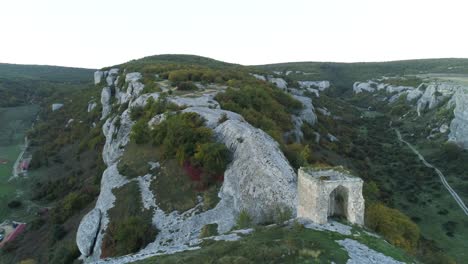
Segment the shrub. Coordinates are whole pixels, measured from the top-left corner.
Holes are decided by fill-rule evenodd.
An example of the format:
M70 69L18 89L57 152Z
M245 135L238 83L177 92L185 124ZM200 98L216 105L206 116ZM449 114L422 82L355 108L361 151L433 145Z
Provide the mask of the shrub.
M229 162L229 152L224 144L218 143L208 142L210 143L198 144L194 156L194 162L205 170L215 174L219 174L224 172Z
M380 203L374 203L366 208L366 226L383 235L389 242L410 252L414 252L417 246L420 235L419 227L409 218L398 210L386 207L386 206Z
M252 220L247 210L243 209L239 214L236 221L236 228L241 229L243 229L248 228L252 226Z
M8 207L13 209L14 208L18 208L22 206L22 202L17 200L13 200L8 203Z
M181 82L177 84L177 86L178 90L187 91L193 90L197 90L199 88L196 85L191 82Z
M157 230L152 225L150 221L146 221L142 216L130 216L110 223L103 242L103 257L120 256L136 252L154 240L157 234Z
M202 238L214 236L218 235L218 233L217 229L218 225L216 224L208 224L204 226L203 226L200 233L199 238Z

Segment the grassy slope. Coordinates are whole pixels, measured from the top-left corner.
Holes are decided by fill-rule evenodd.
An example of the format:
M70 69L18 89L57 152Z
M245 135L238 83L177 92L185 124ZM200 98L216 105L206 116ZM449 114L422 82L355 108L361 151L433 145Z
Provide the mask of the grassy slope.
M383 254L404 262L412 262L412 260L400 250L392 246L380 239L368 235L358 228L353 229L353 233L360 236L347 236L336 233L325 231L319 231L307 229L298 224L293 224L293 227L260 227L256 229L254 233L243 237L241 240L232 242L205 240L201 249L147 259L136 263L144 264L155 263L330 263L330 261L337 263L345 263L348 259L348 253L335 241L350 238L357 240L373 249L383 253Z
M12 174L13 165L21 151L21 148L24 142L24 137L26 132L30 127L38 110L38 106L34 105L30 105L28 106L5 108L0 108L0 159L8 160L8 164L0 164L0 222L7 218L13 217L17 217L23 213L21 210L12 210L7 207L7 203L16 197L16 192L19 191L19 185L14 182L8 182ZM15 220L23 220L19 219L15 218Z

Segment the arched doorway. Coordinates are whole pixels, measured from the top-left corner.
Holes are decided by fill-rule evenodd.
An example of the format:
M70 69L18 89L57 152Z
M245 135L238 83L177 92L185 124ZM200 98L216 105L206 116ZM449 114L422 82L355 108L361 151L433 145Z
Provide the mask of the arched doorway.
M348 214L347 210L348 204L348 189L340 185L331 192L329 196L328 218L333 217L340 218L344 217L344 218L348 219Z

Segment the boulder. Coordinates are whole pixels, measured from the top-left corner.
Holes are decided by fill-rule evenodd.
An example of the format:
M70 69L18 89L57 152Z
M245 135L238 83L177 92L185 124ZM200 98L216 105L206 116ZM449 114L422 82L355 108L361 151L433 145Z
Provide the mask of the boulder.
M88 111L88 113L92 111L97 107L97 103L93 101L92 101L88 103L87 113Z
M51 109L52 107L52 111L56 111L60 109L65 105L61 103L54 103L53 105L52 103Z
M259 80L266 81L267 80L265 76L257 74L251 74L252 76Z
M102 90L101 95L102 113L101 121L102 120L104 119L110 114L111 110L111 105L110 103L112 94L111 89L110 87L104 87Z
M317 121L317 116L316 116L314 107L312 103L312 99L308 97L302 96L293 95L294 98L299 101L303 104L303 108L299 115L302 120L307 123L311 125L314 125Z
M105 76L103 71L96 71L94 74L94 84L96 85L100 83L101 83L102 80Z
M125 78L125 82L136 82L138 81L142 78L142 74L138 72L134 72L126 74Z
M360 93L364 91L371 92L373 92L377 89L372 86L376 86L377 88L377 84L374 82L370 81L368 82L363 83L361 82L355 82L353 85L353 90L356 94Z
M283 90L286 90L287 88L287 83L284 79L280 78L276 78L271 76L268 76L268 81L274 84L279 88Z
M101 219L101 211L95 207L94 209L84 216L79 225L76 237L76 242L79 249L82 255L87 256L91 255L100 225Z
M300 81L298 82L301 88L307 89L308 88L316 88L320 91L323 91L329 88L330 87L330 83L331 82L323 80L325 81Z
M450 125L450 129L449 140L455 142L465 149L468 149L468 87L460 87L454 95L453 100L455 101L454 118Z

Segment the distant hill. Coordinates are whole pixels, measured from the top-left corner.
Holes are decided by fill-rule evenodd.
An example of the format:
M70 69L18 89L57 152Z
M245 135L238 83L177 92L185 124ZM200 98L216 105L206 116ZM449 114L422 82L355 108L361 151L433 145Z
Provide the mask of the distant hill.
M93 69L75 68L55 66L39 65L32 65L10 64L0 63L0 78L7 79L19 79L38 80L54 82L79 83L87 83L92 81L92 77Z
M406 75L430 73L468 73L468 59L450 58L445 58L441 59L429 59L409 60L382 62L339 63L331 62L297 62L273 64L253 66L256 69L268 71L278 71L282 72L291 71L288 77L297 80L309 80L313 79L320 80L330 80L338 87L350 87L355 80L369 79L384 76Z
M41 98L49 96L54 92L63 89L67 89L78 88L78 86L84 86L92 83L92 74L94 70L90 69L74 68L52 66L30 65L8 64L0 63L0 107L6 107L15 106L37 102Z

